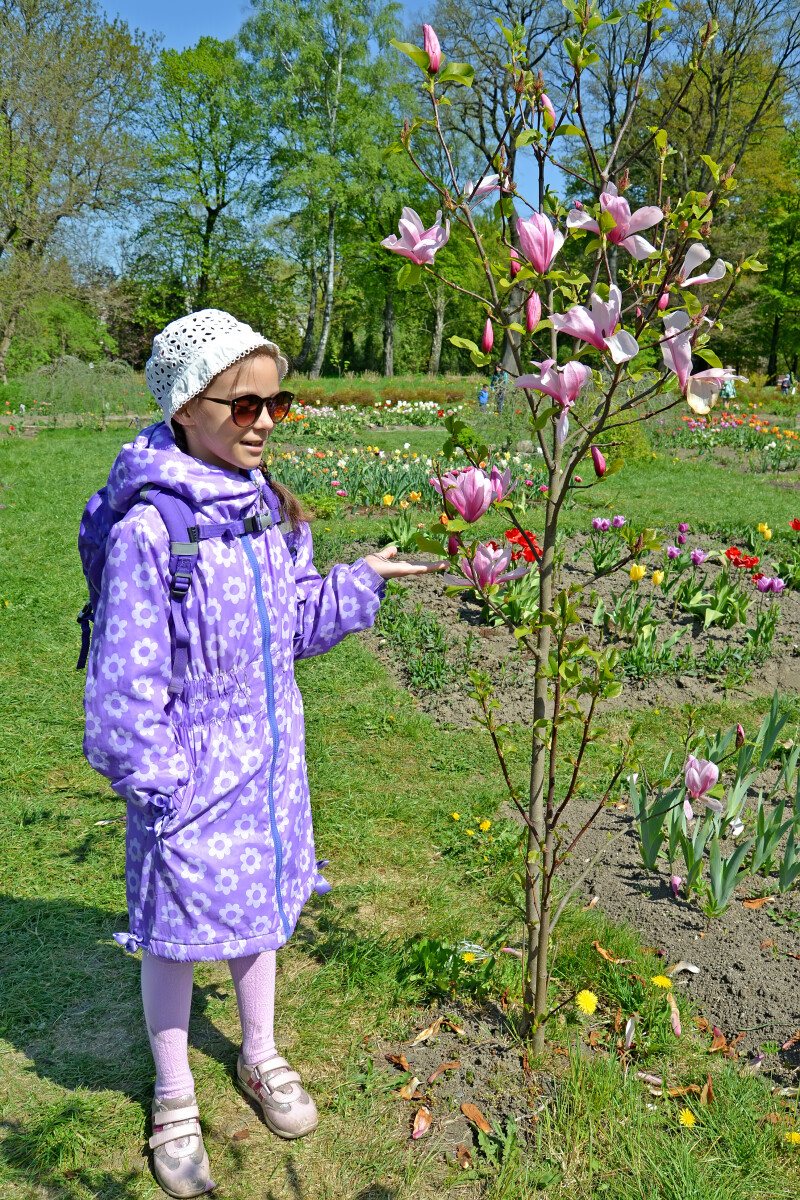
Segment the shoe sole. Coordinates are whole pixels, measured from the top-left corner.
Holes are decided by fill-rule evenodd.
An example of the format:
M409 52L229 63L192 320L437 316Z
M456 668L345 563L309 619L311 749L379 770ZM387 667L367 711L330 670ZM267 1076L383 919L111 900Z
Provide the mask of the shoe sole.
M257 1104L261 1116L268 1129L275 1135L286 1140L295 1140L306 1136L315 1130L318 1126L318 1119L307 1128L295 1133L290 1133L275 1126L269 1118L259 1097L242 1081L237 1072L236 1079L237 1084L244 1095Z

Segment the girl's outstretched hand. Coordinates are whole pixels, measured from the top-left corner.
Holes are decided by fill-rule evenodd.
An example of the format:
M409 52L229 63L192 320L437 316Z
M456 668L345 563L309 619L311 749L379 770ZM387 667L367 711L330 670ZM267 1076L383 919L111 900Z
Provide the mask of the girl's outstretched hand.
M367 556L364 561L383 578L397 578L407 576L440 571L446 568L447 562L414 563L403 561L390 561L397 553L397 547L391 544L381 550Z

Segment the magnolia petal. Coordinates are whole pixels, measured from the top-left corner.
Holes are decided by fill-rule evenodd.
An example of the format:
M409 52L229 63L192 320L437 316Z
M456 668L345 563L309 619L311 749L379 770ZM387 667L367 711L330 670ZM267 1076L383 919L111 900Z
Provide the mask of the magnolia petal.
M715 262L709 272L705 274L687 279L684 282L681 286L685 287L697 284L703 284L717 282L725 277L727 268L723 259L719 258Z
M681 1037L681 1031L680 1014L678 1005L672 993L670 991L667 995L668 1002L671 1012L670 1018L672 1027L676 1037Z
M605 339L605 344L609 351L614 362L618 364L628 361L639 353L639 345L635 338L627 331L621 330L620 332Z
M694 818L694 814L692 806L689 799L685 799L683 805L684 815L687 821L692 821Z
M625 1028L624 1044L626 1050L630 1050L634 1040L635 1029L636 1025L636 1019L632 1015L627 1022Z
M569 427L568 411L564 410L558 419L556 431L557 440L560 445L564 444L568 435Z
M715 405L719 392L719 385L714 385L710 383L696 382L690 378L686 399L691 410L699 415L707 415Z
M551 265L563 246L565 239L565 235L560 229L556 228L553 233L553 254L551 260Z
M594 232L599 233L599 223L585 210L571 209L567 217L566 224L568 229L581 229Z
M652 254L656 252L656 247L641 235L635 234L625 238L620 244L635 258L639 261L644 260Z
M691 245L687 251L682 265L680 274L685 279L703 263L707 261L710 257L710 252L702 243L696 242Z
M629 236L634 235L659 223L663 218L664 214L660 207L656 206L644 206L633 213L628 223L627 231Z
M400 223L402 228L402 223L406 222L414 228L420 236L424 231L424 225L420 217L415 210L409 207L404 207L402 210Z
M703 801L707 808L716 813L721 813L725 811L725 806L721 801L703 796Z
M583 306L576 305L563 314L554 314L551 319L553 327L557 332L564 333L584 341L602 350L605 343L589 310Z

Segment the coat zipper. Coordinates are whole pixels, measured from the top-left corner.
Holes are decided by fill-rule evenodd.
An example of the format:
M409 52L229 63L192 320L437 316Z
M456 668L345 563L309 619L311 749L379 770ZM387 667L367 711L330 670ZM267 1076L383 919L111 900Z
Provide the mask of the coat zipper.
M274 683L271 655L271 632L269 618L263 594L260 569L252 544L251 535L242 536L241 541L253 573L256 592L256 600L262 634L262 653L264 662L267 691L268 719L273 741L273 751L270 765L268 791L269 813L276 858L276 892L278 908L286 937L291 937L292 930L285 913L281 891L281 878L283 862L283 849L275 817L274 794L274 779L279 741L279 734L275 712Z

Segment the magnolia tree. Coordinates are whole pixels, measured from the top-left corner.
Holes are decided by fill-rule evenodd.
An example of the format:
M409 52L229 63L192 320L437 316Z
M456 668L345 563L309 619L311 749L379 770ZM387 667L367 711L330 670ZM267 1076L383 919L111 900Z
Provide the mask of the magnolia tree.
M528 827L525 867L526 938L523 1030L541 1048L547 1011L548 951L555 925L574 886L554 901L557 870L616 789L630 759L630 746L621 748L618 764L592 816L570 841L561 835L565 811L576 790L599 703L620 693L615 650L591 648L571 591L556 594L553 571L560 515L571 490L591 484L575 471L588 458L595 483L623 465L608 452L620 430L686 401L695 413L708 413L729 374L709 348L709 339L738 274L759 264L718 260L706 271L710 253L704 244L715 212L733 186L732 171L704 158L714 184L709 192L665 197L660 181L653 202L633 207L626 197L633 162L649 154L662 168L669 152L667 126L716 32L712 21L701 31L684 88L657 129L638 147L621 151L667 2L644 0L632 16L645 26L638 81L614 145L604 154L592 142L582 104L582 76L597 59L590 37L600 26L620 20L620 14L602 18L594 0L564 0L575 26L563 42L565 89L557 107L546 93L544 79L526 69L524 28L501 29L508 43L508 70L515 81L515 104L492 161L477 181L459 179L441 117L448 87L471 87L473 67L446 61L433 28L424 25L424 47L395 43L420 68L430 103L430 118L407 121L392 151L406 154L439 198L440 211L429 228L413 209L404 208L398 234L384 240L385 249L406 259L399 272L400 283L409 287L426 275L474 299L483 331L480 345L463 337L450 338L483 367L501 335L514 354L516 385L530 408L531 426L547 470L541 542L522 527L510 491L510 476L490 465L490 451L462 421L450 417L445 454L461 447L464 469L438 469L434 482L444 509L434 535L446 536L452 587L471 587L495 615L510 625L537 665L532 701L533 730L528 795L518 795L509 775L491 682L475 675L475 694L511 795ZM474 526L492 506L502 506L517 528L516 541L538 578L537 602L514 606L499 603L499 592L530 568L511 569L511 553L481 541ZM484 276L480 292L437 270L436 255L453 235L471 240ZM514 128L517 146L530 146L539 171L536 195L526 200L506 171L508 137ZM584 198L568 208L548 185L548 162L567 171ZM654 530L631 534L616 566L629 565L656 547ZM708 798L712 770L692 759L689 793L698 800ZM686 785L682 773L676 791L660 783L661 827L668 809L682 811ZM437 140L444 176L426 170L423 138ZM570 137L581 150L564 168L554 151ZM562 746L569 722L578 729L578 748L567 763ZM695 288L715 283L722 295L712 305L699 300ZM645 795L639 806L652 833L660 817ZM443 541L419 534L419 547L441 554ZM489 199L496 205L494 229L477 211Z

